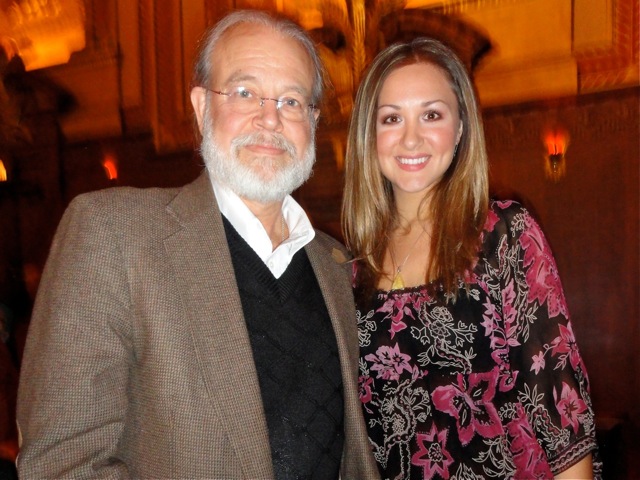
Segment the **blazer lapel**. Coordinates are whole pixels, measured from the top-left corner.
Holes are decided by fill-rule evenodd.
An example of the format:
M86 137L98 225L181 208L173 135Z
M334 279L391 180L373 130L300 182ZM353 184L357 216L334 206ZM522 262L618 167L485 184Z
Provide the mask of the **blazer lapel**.
M195 182L183 188L167 208L169 213L176 219L176 231L164 240L169 259L177 277L177 282L186 310L189 314L188 322L196 353L212 403L225 427L230 441L236 450L243 469L244 476L250 478L273 478L268 432L253 356L220 213L207 174L203 173Z
M359 355L356 313L349 274L343 270L344 266L338 265L346 260L340 250L335 249L329 254L333 243L325 243L323 238L320 236L306 246L306 250L325 300L335 333L339 352L343 382L345 417L345 441L341 474L341 478L365 478L370 479L379 478L376 466L367 437L366 428L362 414L358 388L358 361Z
M339 250L334 250L334 257L328 256L328 251L315 239L305 247L323 295L332 323L338 346L344 381L344 388L349 390L352 386L350 379L357 378L358 364L358 337L355 308L351 286L348 275L341 271L342 267L338 265L339 261L346 260Z

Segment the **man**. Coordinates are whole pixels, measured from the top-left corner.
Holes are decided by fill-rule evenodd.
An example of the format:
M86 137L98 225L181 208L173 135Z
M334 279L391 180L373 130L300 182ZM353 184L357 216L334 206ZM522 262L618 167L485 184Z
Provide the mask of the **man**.
M72 202L61 223L43 276L27 343L19 395L18 422L23 437L18 463L20 478L94 477L127 478L338 478L376 478L377 470L369 449L357 391L357 333L349 276L339 244L311 227L308 218L288 194L308 178L314 159L314 137L322 86L321 64L309 38L296 25L256 12L235 12L221 21L206 37L195 70L191 98L202 139L201 152L208 169L195 182L180 189L114 189L81 196Z

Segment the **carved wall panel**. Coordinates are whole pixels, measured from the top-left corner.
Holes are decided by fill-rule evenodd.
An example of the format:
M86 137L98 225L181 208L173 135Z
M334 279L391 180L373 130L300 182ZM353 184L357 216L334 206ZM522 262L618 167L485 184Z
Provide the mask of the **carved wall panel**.
M640 82L639 48L640 42L639 37L640 21L638 0L601 0L604 4L600 9L607 13L600 15L610 21L609 38L605 37L598 43L589 45L576 51L579 69L580 89L581 93L600 91L636 85Z

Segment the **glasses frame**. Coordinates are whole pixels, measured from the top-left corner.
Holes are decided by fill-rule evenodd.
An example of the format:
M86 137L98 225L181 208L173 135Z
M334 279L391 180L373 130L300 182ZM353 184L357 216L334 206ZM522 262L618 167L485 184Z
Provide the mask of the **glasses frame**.
M268 97L263 97L257 96L259 108L263 108L266 100L274 101L276 105L276 109L281 116L281 108L284 103L284 99L279 99ZM216 94L222 96L229 98L233 95L231 94L233 93L216 90L201 86L205 90ZM308 115L317 110L318 110L318 106L314 104L310 103L305 105L308 109L307 114ZM292 121L296 121L288 119L286 120Z

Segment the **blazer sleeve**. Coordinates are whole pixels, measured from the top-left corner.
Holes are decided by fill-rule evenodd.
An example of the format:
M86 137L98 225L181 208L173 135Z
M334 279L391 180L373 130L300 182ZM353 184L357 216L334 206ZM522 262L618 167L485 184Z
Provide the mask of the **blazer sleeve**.
M131 329L129 321L130 298L121 240L108 207L100 195L88 194L76 198L66 211L56 233L40 285L26 343L18 396L17 419L21 437L21 447L17 462L20 478L128 478L127 468L116 453L127 413L127 395L128 373L132 360Z

